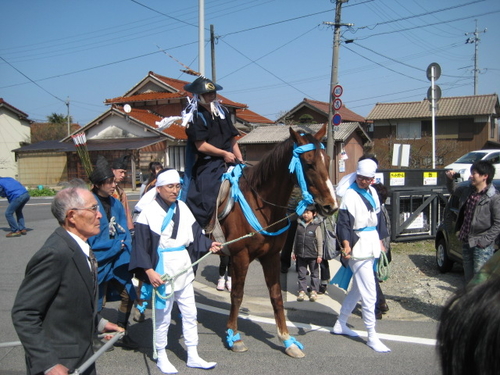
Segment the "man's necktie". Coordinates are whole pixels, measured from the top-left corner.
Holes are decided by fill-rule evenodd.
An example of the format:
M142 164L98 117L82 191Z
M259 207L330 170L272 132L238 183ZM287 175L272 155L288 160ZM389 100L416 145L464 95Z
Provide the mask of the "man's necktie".
M98 263L96 259L92 250L90 248L89 253L89 259L91 267L91 270L93 278L94 291L94 295L96 294L97 290L97 285L98 267Z

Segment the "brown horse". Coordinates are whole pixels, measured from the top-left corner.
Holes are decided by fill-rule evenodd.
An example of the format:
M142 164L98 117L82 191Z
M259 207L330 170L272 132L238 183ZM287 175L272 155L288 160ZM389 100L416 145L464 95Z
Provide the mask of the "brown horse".
M321 145L320 140L325 136L326 125L314 135L308 134L301 135L290 128L290 138L280 143L264 157L256 166L244 168L238 184L240 189L257 220L266 231L275 233L287 226L286 208L294 186L301 178L321 213L325 215L332 215L337 208L334 190L328 174L330 159ZM227 326L227 342L232 351L243 352L247 350L237 331L237 318L243 297L245 280L250 262L257 258L261 263L274 312L278 336L284 343L288 355L299 358L304 356L300 344L290 337L286 324L280 282L280 253L286 238L286 231L278 235L266 235L261 232L228 245L232 260L232 277L231 308ZM255 231L246 218L240 204L235 204L228 216L220 222L222 229L228 242ZM289 166L293 156L294 147L309 145L310 151L305 151L298 154L303 175L299 176L290 173Z

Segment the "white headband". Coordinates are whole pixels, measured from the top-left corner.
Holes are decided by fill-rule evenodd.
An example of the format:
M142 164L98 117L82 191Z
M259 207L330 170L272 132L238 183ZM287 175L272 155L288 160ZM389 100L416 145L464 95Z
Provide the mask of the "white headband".
M377 168L377 163L374 161L370 159L365 159L358 162L358 165L356 173L358 175L371 178L375 177L375 175Z
M164 172L161 172L157 177L156 185L154 185L158 187L170 184L176 184L180 183L180 176L176 169L171 169Z

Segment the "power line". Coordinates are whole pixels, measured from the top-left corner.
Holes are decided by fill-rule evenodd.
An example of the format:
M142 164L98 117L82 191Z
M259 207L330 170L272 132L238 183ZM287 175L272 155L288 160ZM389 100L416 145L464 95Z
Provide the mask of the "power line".
M45 92L61 102L65 103L65 101L56 96L41 86L33 80L10 63L2 57L0 55L0 59L4 61L6 63L12 68L27 79L32 83L41 89Z
M396 30L383 32L378 33L359 38L356 39L360 40L364 40L372 37L400 32L412 30L414 29L427 27L447 23L455 22L473 18L475 18L487 15L495 14L500 12L500 9L496 10L494 10L487 12L479 14L462 17L450 20L437 22L423 25L420 25L403 29Z
M457 5L445 8L430 11L414 15L398 18L400 19L391 20L377 23L372 26L365 26L357 28L355 29L358 30L366 28L373 30L375 27L391 23L408 20L414 18L419 18L428 15L433 15L437 13L454 9L466 6L485 1L486 0L477 0L471 2Z
M230 44L223 40L222 41L239 54L241 55L256 65L260 68L268 73L283 83L297 91L301 93L307 97L312 97L296 87L292 85L288 82L284 80L269 70L265 68L254 60L253 60L234 47L230 45Z
M355 54L375 64L385 69L395 73L420 82L426 82L425 80L419 79L408 75L397 71L388 67L385 65L377 62L357 52L346 46L343 47Z

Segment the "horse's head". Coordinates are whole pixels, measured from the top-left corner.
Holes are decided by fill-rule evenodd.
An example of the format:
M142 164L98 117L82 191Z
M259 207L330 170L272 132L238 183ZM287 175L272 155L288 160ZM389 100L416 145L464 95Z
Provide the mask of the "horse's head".
M336 197L333 185L329 177L329 172L330 158L321 146L321 141L326 133L326 123L315 135L307 134L301 135L295 131L290 127L290 133L291 137L296 144L300 146L312 143L316 146L314 150L303 152L300 156L302 166L308 190L313 196L315 202L320 210L320 214L329 216L333 214L338 208Z

